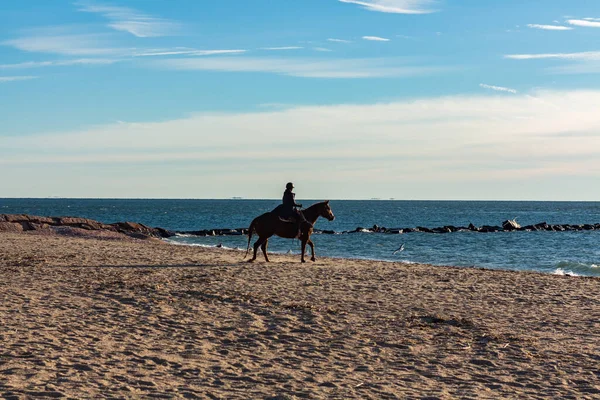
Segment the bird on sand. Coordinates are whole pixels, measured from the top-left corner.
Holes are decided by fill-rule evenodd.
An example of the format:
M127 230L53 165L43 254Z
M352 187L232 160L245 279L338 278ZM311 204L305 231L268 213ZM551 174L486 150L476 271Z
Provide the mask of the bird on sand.
M404 250L404 242L399 248L392 253L393 254L397 254L395 253L400 252Z

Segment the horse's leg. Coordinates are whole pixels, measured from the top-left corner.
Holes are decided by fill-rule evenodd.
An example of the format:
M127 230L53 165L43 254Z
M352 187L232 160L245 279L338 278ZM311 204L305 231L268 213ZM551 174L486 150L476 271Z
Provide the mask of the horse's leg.
M257 251L258 249L261 245L263 241L264 241L262 237L259 236L258 240L254 243L253 248L253 258L248 260L248 262L252 262L256 260L257 255Z
M269 261L267 253L268 242L268 238L262 243L261 248L261 249L264 255L266 262L270 262Z
M309 238L307 242L309 245L311 249L311 253L312 257L311 256L311 261L316 261L314 247L314 245L311 239Z
M307 241L305 237L302 237L301 248L301 262L304 263L305 263L305 257L304 259L305 253L305 252Z

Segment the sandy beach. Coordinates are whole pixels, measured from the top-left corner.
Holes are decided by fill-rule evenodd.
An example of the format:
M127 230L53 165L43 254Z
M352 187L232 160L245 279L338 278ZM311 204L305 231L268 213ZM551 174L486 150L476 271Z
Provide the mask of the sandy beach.
M600 397L600 279L383 262L319 258L316 263L300 264L299 256L271 255L272 263L244 263L240 251L168 245L156 240L68 237L0 232L0 396L7 399L36 398L105 398L374 399L398 398L465 399L532 398L592 399Z

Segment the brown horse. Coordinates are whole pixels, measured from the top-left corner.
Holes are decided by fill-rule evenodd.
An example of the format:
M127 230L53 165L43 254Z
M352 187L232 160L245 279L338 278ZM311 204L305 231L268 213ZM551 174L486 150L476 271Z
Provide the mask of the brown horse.
M301 262L305 262L304 256L307 243L310 246L312 255L311 260L315 262L314 244L310 239L313 229L314 224L319 217L323 217L332 222L335 218L329 205L329 201L324 201L313 205L302 211L306 221L300 223L300 227L295 223L282 221L277 213L273 212L268 212L261 215L252 221L248 230L248 245L246 254L244 258L247 256L250 248L250 243L253 232L257 233L258 239L254 244L254 251L253 258L247 261L252 262L257 258L257 251L260 246L266 261L269 262L267 251L268 240L271 236L276 235L283 238L288 238L292 239L297 238L301 239L302 248Z

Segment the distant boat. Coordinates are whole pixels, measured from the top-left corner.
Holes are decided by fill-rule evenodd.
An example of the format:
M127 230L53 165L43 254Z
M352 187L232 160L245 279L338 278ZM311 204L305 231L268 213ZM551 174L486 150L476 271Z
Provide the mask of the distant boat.
M230 199L233 199L238 200L243 198L241 197L233 197Z
M369 200L381 200L381 198L372 198Z

